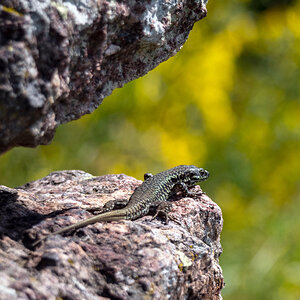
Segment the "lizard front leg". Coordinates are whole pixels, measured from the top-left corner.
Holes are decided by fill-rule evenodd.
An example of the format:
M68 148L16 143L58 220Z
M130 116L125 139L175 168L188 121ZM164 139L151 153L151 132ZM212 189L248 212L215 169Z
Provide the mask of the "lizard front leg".
M165 220L165 224L168 224L168 221L171 220L175 222L180 225L180 224L175 218L170 216L169 213L171 211L172 207L172 203L167 201L163 201L159 203L157 207L156 212L155 214L151 220L153 220L159 215L157 214L162 214L164 216Z
M173 188L171 192L171 195L173 195L177 193L177 192L181 192L183 195L183 196L187 197L191 197L195 195L197 193L192 192L188 190L188 185L184 184L186 183L180 182L178 183L176 183Z
M157 207L156 212L152 219L153 220L154 219L160 214L164 215L165 219L165 223L168 224L169 219L177 223L178 224L180 224L175 218L170 216L169 213L171 211L172 207L172 203L168 201L163 201L155 204ZM169 197L177 193L177 192L181 192L185 197L191 197L195 195L195 193L188 190L188 185L182 182L179 182L175 184L171 192Z

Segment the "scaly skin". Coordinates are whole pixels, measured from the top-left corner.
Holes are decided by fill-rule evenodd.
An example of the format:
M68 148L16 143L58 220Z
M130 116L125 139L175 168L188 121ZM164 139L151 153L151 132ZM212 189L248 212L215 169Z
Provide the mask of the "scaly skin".
M201 168L191 165L181 165L165 171L164 171L153 176L152 174L148 173L144 175L145 181L138 187L137 187L124 208L113 210L114 206L114 201L109 201L108 205L103 206L106 211L95 216L74 224L68 226L56 231L50 235L60 234L86 226L98 222L115 221L124 219L129 220L133 220L146 215L149 211L150 207L157 207L157 212L163 212L166 216L166 221L168 218L167 213L170 209L170 205L166 203L166 202L170 196L179 190L183 191L185 195L193 195L188 190L189 187L195 186L198 182L206 180L209 176L209 172ZM49 236L49 235L33 243L33 247L38 244Z

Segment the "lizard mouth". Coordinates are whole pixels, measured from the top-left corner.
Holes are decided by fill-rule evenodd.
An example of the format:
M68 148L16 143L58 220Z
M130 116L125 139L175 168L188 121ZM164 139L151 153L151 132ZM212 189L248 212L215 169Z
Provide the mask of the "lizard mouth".
M194 184L198 182L205 181L209 176L210 175L208 171L202 168L199 168L196 173L192 175L190 181L191 179L191 183Z
M206 170L201 168L199 171L200 175L200 181L204 181L205 180L209 177L210 173Z
M210 174L209 171L205 170L204 171L201 175L206 179L208 178Z

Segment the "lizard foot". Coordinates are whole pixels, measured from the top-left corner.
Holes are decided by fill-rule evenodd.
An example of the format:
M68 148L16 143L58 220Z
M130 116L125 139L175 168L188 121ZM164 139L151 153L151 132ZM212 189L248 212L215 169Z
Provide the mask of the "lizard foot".
M165 224L168 224L169 220L171 220L175 222L180 225L180 223L173 217L168 214L171 211L172 207L172 203L164 201L165 202L161 202L158 206L155 214L151 220L151 221L155 219L159 214L162 214L164 216L165 220Z

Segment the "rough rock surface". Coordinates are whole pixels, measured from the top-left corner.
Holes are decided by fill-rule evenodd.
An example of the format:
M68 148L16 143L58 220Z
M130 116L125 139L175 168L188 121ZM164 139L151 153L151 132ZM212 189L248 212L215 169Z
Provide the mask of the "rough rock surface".
M91 113L114 89L145 74L159 64L175 54L185 42L194 23L206 16L206 0L175 0L171 1L147 0L142 1L132 0L121 1L105 0L101 1L95 0L55 0L2 0L0 7L0 153L16 146L28 146L32 147L50 142L58 125L78 118L87 113Z
M167 225L160 219L151 220L153 216L146 216L134 221L122 221L106 223L97 223L77 230L64 236L56 235L47 238L43 244L35 248L30 247L33 241L52 231L91 216L85 207L100 206L109 200L129 198L133 191L141 182L124 174L95 177L82 171L62 171L52 173L44 178L15 189L0 186L0 299L152 299L221 299L220 293L224 284L221 269L218 263L218 258L222 251L220 243L220 235L223 220L220 208L205 195L197 185L194 189L198 194L193 198L182 198L176 196L171 214L180 224L170 220Z

